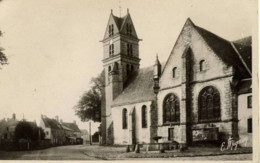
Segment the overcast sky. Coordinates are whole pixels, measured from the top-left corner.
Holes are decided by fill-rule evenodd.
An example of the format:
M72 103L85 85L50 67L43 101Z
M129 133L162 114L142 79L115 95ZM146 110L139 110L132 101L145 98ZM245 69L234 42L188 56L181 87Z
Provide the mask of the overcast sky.
M3 67L0 71L0 120L4 117L11 117L12 113L16 113L18 119L21 119L24 113L25 118L29 120L40 120L40 114L44 114L50 117L57 115L64 121L72 122L75 119L81 128L85 128L89 125L81 123L79 119L74 114L72 107L76 104L83 92L89 88L89 83L90 79L102 71L102 57L103 52L101 40L102 40L110 13L112 8L114 14L119 16L119 0L3 0L0 4L0 30L5 34L0 39L0 46L4 47L10 64ZM256 20L254 16L256 12L256 1L247 0L146 0L121 0L122 16L126 14L127 8L129 8L132 19L139 38L144 39L140 43L141 68L153 64L157 52L161 61L166 61L183 25L188 17L197 25L206 29L228 40L235 40L252 34L252 23Z

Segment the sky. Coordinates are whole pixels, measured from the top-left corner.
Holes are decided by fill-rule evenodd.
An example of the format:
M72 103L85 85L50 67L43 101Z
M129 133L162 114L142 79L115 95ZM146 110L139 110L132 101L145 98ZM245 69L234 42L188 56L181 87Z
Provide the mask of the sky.
M65 122L72 122L75 120L81 129L88 129L88 123L81 122L79 118L75 116L73 108L77 103L83 93L89 89L91 78L97 76L102 70L103 47L101 41L103 37L111 10L112 8L114 15L120 16L119 2L121 5L121 16L125 15L128 7L138 35L142 40L139 45L141 62L140 63L142 68L153 64L157 53L161 62L166 61L185 22L188 17L197 25L206 29L228 40L236 40L247 36L252 35L253 24L256 22L256 0L151 0L48 0L2 0L0 3L0 29L3 33L3 37L0 38L0 46L4 48L4 52L8 58L10 64L0 68L0 119L4 118L11 118L12 114L16 113L17 118L21 119L24 114L25 119L39 122L41 113L53 119L57 115ZM98 124L94 124L92 131L96 132Z

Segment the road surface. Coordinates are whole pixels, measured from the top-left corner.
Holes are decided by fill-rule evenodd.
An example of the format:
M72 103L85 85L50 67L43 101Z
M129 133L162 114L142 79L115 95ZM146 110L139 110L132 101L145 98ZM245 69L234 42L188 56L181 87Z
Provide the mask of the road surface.
M114 160L118 159L123 160L252 160L252 154L246 154L226 155L215 156L193 157L186 157L164 158L127 158L117 157L125 154L125 147L113 147L105 146L91 145L93 146L87 145L71 145L69 146L63 146L48 148L48 149L29 151L10 151L8 152L0 151L0 160Z

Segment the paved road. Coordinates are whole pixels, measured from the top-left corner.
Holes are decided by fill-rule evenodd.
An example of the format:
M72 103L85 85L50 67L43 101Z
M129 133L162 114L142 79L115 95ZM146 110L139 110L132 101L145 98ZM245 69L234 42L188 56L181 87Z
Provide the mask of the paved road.
M46 149L40 150L30 151L26 151L6 152L0 152L0 159L5 160L11 160L15 159L16 160L94 160L97 158L89 156L85 154L84 153L86 146L80 145L72 145L70 146L66 146L54 147Z
M119 147L113 147L93 145L92 146L86 145L73 145L69 146L54 147L42 150L28 151L24 151L6 152L0 151L0 160L95 160L99 159L104 160L113 160L117 159L128 160L252 160L252 154L225 155L217 156L192 157L186 157L164 158L138 158L133 159L129 158L122 158L116 157L121 154L125 154L125 148Z

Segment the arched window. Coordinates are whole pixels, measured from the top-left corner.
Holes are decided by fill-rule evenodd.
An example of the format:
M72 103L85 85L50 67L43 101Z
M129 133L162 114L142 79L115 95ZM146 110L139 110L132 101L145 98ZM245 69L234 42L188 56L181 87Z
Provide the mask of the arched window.
M127 110L125 107L122 112L122 127L123 129L127 129L128 124L127 123Z
M199 64L200 64L200 71L206 70L205 69L205 60L201 60Z
M111 66L109 66L108 69L109 73L111 70Z
M144 104L144 106L142 106L142 128L147 128L147 108Z
M180 120L180 113L179 100L177 96L173 94L170 94L166 96L164 100L163 107L163 117L164 123L175 122L179 122Z
M172 70L172 77L175 78L176 78L176 77L177 73L176 75L177 71L177 67L174 67Z
M198 116L199 120L203 121L204 120L220 120L220 96L219 92L215 87L209 86L201 90L198 101L199 103L199 109Z

